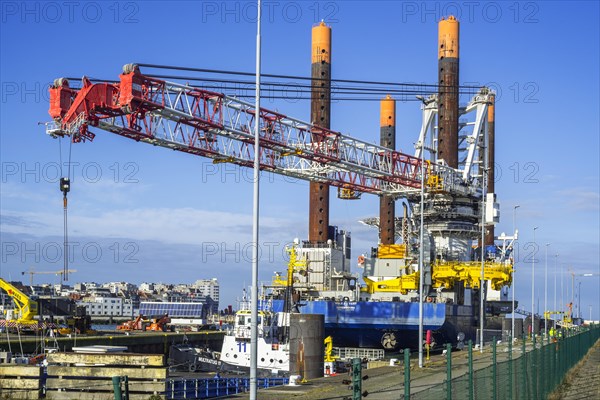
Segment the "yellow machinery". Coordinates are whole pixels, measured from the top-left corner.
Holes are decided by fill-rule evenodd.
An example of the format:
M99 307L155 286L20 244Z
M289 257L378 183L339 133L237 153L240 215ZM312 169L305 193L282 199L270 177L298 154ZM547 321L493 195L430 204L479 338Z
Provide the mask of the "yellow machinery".
M361 291L369 293L382 292L399 292L403 294L407 294L409 290L418 290L419 275L417 271L413 273L406 274L390 279L374 281L365 276L362 277L367 287L361 288ZM378 259L405 259L407 253L405 244L392 244L388 245L380 244L378 248Z
M476 261L470 262L456 261L458 262L446 262L433 264L432 270L433 288L443 287L449 289L453 287L455 283L461 281L470 287L477 289L480 287L481 273L481 262ZM485 262L484 267L484 280L489 280L493 290L500 290L502 287L511 283L513 270L512 265L508 264L492 262Z
M437 262L432 265L432 287L450 289L458 282L463 282L469 287L476 289L480 288L481 274L481 262L451 261L453 262ZM363 276L366 286L360 290L368 293L385 292L399 292L406 295L410 291L418 290L419 282L419 271L405 274L389 279L375 281ZM491 281L491 288L499 291L503 286L512 284L513 265L497 262L484 262L484 280ZM406 245L380 245L378 249L378 259L406 259Z
M404 275L391 279L379 281L374 281L366 277L363 277L366 286L360 290L368 293L383 292L399 292L403 294L407 294L409 290L418 290L419 275L417 271L415 273Z
M339 357L333 355L333 340L331 336L327 336L324 340L325 350L325 354L324 361L327 362L335 362Z
M339 199L348 200L357 200L361 198L362 193L350 188L338 187L338 197Z
M324 352L324 376L330 376L336 374L336 362L340 357L333 355L333 340L331 336L327 336L324 340L325 349Z
M380 244L378 248L378 258L383 259L398 259L406 257L406 244L390 244L388 245Z
M33 318L38 315L38 303L30 298L14 286L1 278L0 279L0 288L4 290L13 301L19 314L11 318L7 318L7 321L14 322L21 324L35 324L38 322Z
M304 259L298 259L296 250L294 246L291 246L287 251L290 255L290 259L288 263L288 267L287 274L285 279L278 273L273 279L273 286L279 286L289 288L293 287L293 275L296 271L301 274L306 274L307 266L307 261Z
M566 306L570 309L569 310L568 312L560 311L545 311L544 314L544 318L547 319L551 319L552 314L553 315L562 315L562 319L556 321L556 324L563 327L569 328L573 326L573 322L571 317L572 313L572 303L570 303Z

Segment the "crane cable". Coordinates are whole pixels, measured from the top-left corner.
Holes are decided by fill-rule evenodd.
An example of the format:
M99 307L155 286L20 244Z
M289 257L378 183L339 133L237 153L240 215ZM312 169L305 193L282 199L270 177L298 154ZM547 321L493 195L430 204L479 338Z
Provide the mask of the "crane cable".
M370 81L366 80L344 79L335 79L316 78L305 76L301 76L274 74L262 74L263 77L283 79L314 80L325 80L333 82L350 83L358 84L394 86L409 87L415 86L415 83L401 82ZM145 67L155 69L161 69L183 71L231 75L254 76L254 72L249 72L211 69L188 67L163 65L144 63L136 63L134 64L140 67ZM417 84L417 85L436 89L445 85L431 84ZM459 85L459 87L473 89L480 89L480 86L464 85Z
M67 194L70 190L71 159L72 151L72 139L69 137L69 144L67 168L67 176L63 173L62 150L61 138L59 136L59 151L61 175L60 182L60 189L63 194L64 241L64 246L63 255L64 263L62 277L64 281L68 281L68 271L69 273L68 264L69 257L68 246L68 205Z
M381 101L381 96L385 94L396 95L401 102L421 102L418 96L427 96L439 92L435 90L419 89L420 84L415 84L413 89L400 89L339 86L332 87L331 101ZM253 99L254 95L242 94L246 91L253 90L253 86L244 87L230 86L232 84L236 85L243 84L247 81L208 78L185 76L149 74L146 76L161 79L170 79L186 81L186 85L199 89L215 91L240 99ZM268 93L260 97L271 100L311 100L311 95L322 93L321 89L308 85L277 82L264 82L267 87L264 91ZM98 83L116 83L114 80L88 77L91 82ZM464 87L459 91L459 95L472 95L476 92ZM210 82L210 84L191 84L190 81L205 82ZM76 82L80 78L72 77L66 77L67 80ZM347 95L359 95L353 97ZM73 88L77 88L76 84Z

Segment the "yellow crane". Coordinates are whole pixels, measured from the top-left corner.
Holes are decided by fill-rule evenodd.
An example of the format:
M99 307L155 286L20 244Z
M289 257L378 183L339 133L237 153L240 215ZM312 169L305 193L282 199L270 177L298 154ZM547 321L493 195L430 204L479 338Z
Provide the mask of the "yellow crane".
M12 300L18 312L15 319L14 314L11 318L7 318L7 321L17 322L19 324L33 324L38 322L33 317L38 315L38 303L30 298L13 285L1 278L0 279L0 288L5 291Z
M66 271L62 270L56 271L36 271L31 268L29 270L21 272L22 275L29 274L30 276L30 286L34 285L33 284L33 276L36 275L44 274L59 275L61 276L61 282ZM78 271L74 269L70 269L66 272L69 273L77 272Z

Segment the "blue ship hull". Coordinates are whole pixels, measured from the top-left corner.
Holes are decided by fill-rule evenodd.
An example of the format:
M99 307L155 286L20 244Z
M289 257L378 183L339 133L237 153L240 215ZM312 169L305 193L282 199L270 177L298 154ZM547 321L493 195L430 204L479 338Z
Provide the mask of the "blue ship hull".
M393 350L382 343L386 334L389 342L390 334L393 334L394 344L393 349L411 348L415 349L418 345L419 313L419 304L410 302L368 302L362 301L352 302L346 301L342 302L319 300L301 302L300 312L308 314L324 314L325 335L332 335L335 346L346 347L364 347L377 348L384 347L388 350ZM467 340L476 336L476 321L473 317L475 310L470 306L462 306L432 303L425 303L423 308L424 316L424 331L431 330L435 341L438 346L446 343L457 344L457 333L463 332ZM283 311L283 300L273 300L273 311Z

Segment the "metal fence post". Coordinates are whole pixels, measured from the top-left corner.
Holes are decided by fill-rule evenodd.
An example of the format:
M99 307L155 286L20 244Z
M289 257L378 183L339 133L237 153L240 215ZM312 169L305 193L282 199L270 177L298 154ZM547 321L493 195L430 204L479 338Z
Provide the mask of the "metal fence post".
M404 351L404 398L405 400L410 399L410 350L411 349L407 348Z
M542 338L541 342L539 362L540 366L538 369L540 370L540 398L546 398L546 376L548 372L547 367L547 363L545 355L547 347L544 344Z
M447 389L446 398L448 400L452 400L452 355L451 353L452 349L451 344L448 343L446 346L447 355L446 353L447 361L446 359L447 364L447 368L446 389Z
M556 352L557 366L557 373L556 378L557 386L560 382L560 378L562 375L563 362L562 355L562 348L564 347L562 342L562 338L557 339L556 348L557 354Z
M121 381L121 377L119 376L113 376L112 379L114 396L114 400L122 400Z
M566 331L563 341L563 360L564 358L563 367L563 371L561 375L564 376L568 370L570 366L569 365L569 348L570 343L568 335L568 331Z
M547 346L549 347L548 353L550 360L551 361L547 364L550 366L550 374L548 375L550 378L550 383L548 386L548 393L549 393L554 390L554 387L556 379L554 376L554 371L556 371L556 346L554 346L554 342Z
M569 341L568 332L566 329L563 335L562 351L563 357L563 370L561 373L561 377L565 375L569 368L569 358L568 354L569 348Z
M470 400L474 400L474 392L473 371L473 344L471 340L469 340L468 345L468 364L469 384L468 382L469 398Z
M526 337L524 333L522 344L522 356L521 354L522 362L522 369L521 373L522 379L522 385L521 390L523 394L520 399L526 399L530 396L528 396L527 375L527 371L528 357L526 353Z
M123 376L122 379L124 386L124 391L123 400L128 400L130 399L129 394L128 376Z
M513 364L512 351L513 339L511 335L508 345L508 371L509 377L508 386L509 384L508 391L508 398L509 400L513 400Z
M537 357L538 353L536 345L536 337L533 333L533 349L531 354L532 356L532 366L531 371L532 369L533 389L533 399L537 400L538 398L537 393L538 395L538 381L539 365L537 365Z
M581 359L585 353L584 351L583 353L583 349L581 345L581 332L577 334L577 347L579 347L579 359Z
M495 335L492 339L492 371L493 393L493 400L497 400L497 374L496 355L497 357L496 350L496 338Z

